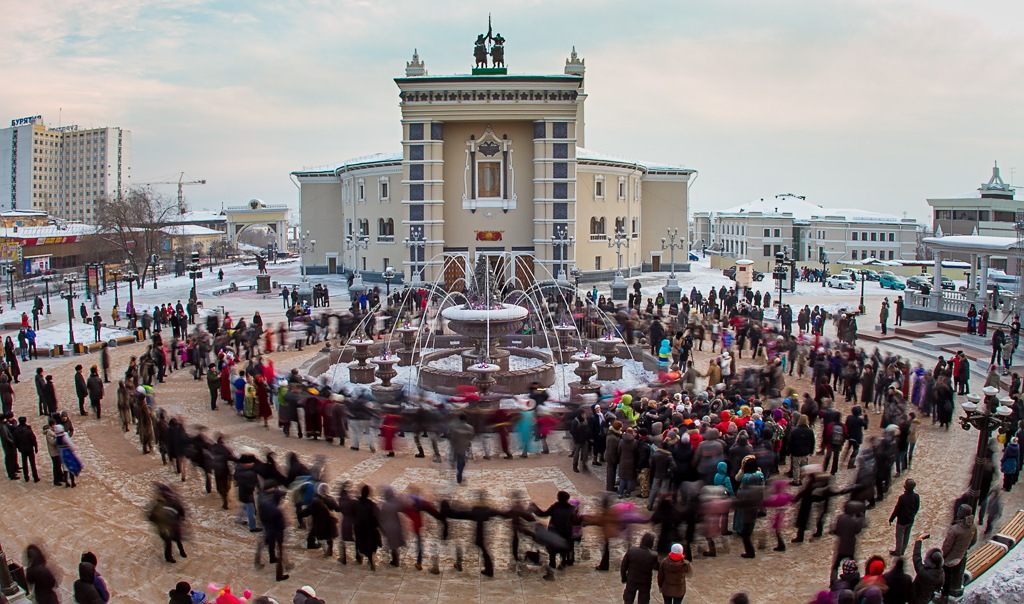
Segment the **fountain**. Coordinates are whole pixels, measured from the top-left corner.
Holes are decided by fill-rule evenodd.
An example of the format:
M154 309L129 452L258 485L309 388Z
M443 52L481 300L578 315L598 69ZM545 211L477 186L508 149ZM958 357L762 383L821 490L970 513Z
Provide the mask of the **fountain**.
M623 364L615 360L618 350L618 345L624 341L621 338L612 336L609 332L597 342L601 345L601 354L605 357L603 362L597 364L597 378L602 381L617 381L622 379L623 371Z
M357 338L347 342L356 349L352 356L357 360L349 365L349 374L351 383L364 384L372 384L375 380L374 375L375 367L365 362L373 355L369 352L369 348L374 344L374 339L368 339L362 334Z
M396 395L402 390L403 386L390 383L392 379L397 376L397 372L393 366L401 361L395 357L389 350L385 349L381 355L372 359L372 363L377 366L375 376L381 380L380 384L373 383L370 387L378 403L385 404L392 403L396 400Z
M601 357L591 353L587 348L582 351L572 355L571 360L577 363L578 365L574 372L581 380L569 383L570 395L574 397L590 393L599 394L601 384L589 381L597 372L593 367L594 363L598 361Z
M404 326L396 330L399 334L403 347L397 351L400 359L399 366L408 366L415 365L419 360L419 352L415 350L416 342L420 329L419 327L413 327L408 321Z
M483 389L495 386L502 392L523 393L528 391L530 383L537 382L546 387L554 383L554 365L548 353L522 348L510 348L504 345L506 337L521 330L530 312L522 306L500 302L498 295L501 289L485 257L481 256L476 265L465 304L445 308L440 312L451 330L468 339L472 346L424 354L420 360L419 385L426 390L442 393L453 393L458 385L472 382L485 384ZM509 361L513 351L517 357L541 359L544 363L528 368L511 370ZM432 362L450 357L454 354L460 355L462 372L431 366ZM481 362L497 369L483 371L478 366Z
M575 325L568 325L564 322L553 328L557 335L558 348L553 351L553 355L557 363L569 363L572 356L578 350L570 345L572 335L577 331Z
M497 383L493 376L493 374L501 370L497 364L481 362L468 367L468 371L476 375L471 383L479 389L481 396L486 396L489 389Z

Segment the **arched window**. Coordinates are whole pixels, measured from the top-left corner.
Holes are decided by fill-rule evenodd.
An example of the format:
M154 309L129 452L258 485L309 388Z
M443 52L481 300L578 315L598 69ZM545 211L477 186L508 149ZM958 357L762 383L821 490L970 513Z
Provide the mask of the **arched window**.
M394 220L390 218L380 218L378 221L378 242L394 242Z
M369 232L369 224L368 219L358 219L359 231L359 235L364 236L368 236Z
M617 217L615 220L615 232L621 232L625 233L625 229L626 219L623 217Z
M590 230L591 240L600 240L605 239L605 227L606 223L604 217L599 218L592 217L590 224Z

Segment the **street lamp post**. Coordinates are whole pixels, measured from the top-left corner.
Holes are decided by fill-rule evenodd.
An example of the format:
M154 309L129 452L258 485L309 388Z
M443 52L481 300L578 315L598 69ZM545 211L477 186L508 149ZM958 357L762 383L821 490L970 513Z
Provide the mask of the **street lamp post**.
M665 294L665 301L670 304L679 302L681 298L681 289L678 284L674 270L674 253L676 248L681 249L687 246L681 239L677 244L676 240L678 236L678 228L667 228L668 241L665 237L661 237L661 250L670 249L670 273L667 284L663 290Z
M309 239L310 235L310 231L307 228L305 234L300 235L299 251L300 255L300 270L303 281L308 281L306 274L306 270L304 260L304 254L308 251L312 252L315 249L316 239ZM307 239L309 242L308 246L306 243Z
M47 315L51 314L50 304L49 289L49 284L57 275L50 273L48 274L44 274L41 278L43 281L45 286L46 304L46 313Z
M412 233L416 239L404 238L403 245L410 250L411 268L411 283L417 284L422 280L421 269L419 265L419 259L420 255L428 243L422 237L422 232L418 233Z
M10 303L11 309L15 309L15 299L14 276L17 272L15 265L10 261L3 267L7 274L9 283L10 299Z
M386 267L386 270L382 273L382 277L386 283L386 296L389 297L390 295L390 284L391 280L395 278L396 274L393 267Z
M118 282L122 274L122 271L118 269L111 269L110 274L113 279L115 290L115 306L119 307L118 290Z
M962 404L966 415L958 419L963 430L975 429L979 431L979 436L969 495L969 503L976 512L979 504L985 464L989 456L989 440L993 432L1001 431L1008 432L1014 429L1011 417L1013 400L1008 397L1000 401L997 397L999 390L991 386L983 387L984 402L978 394L967 394L967 401Z
M858 271L860 276L861 286L860 299L860 303L859 308L860 314L865 314L866 310L864 296L864 291L866 278L867 274L866 270L862 270Z
M827 267L829 263L827 251L822 250L820 256L820 262L822 265L821 283L823 288L826 287L826 279Z
M617 267L613 282L611 285L611 298L615 301L623 301L627 299L627 287L624 281L621 271L621 249L624 245L628 249L630 242L624 228L620 226L616 228L614 235L608 242L608 248L616 247Z
M563 225L551 236L551 240L553 249L558 249L560 252L559 256L560 262L556 267L557 269L554 276L556 281L560 279L564 280L567 272L568 248L574 245L574 238L568 235L567 227Z
M139 276L133 271L128 271L121 276L129 284L129 295L130 297L128 306L131 307L127 313L128 321L130 328L135 328L135 322L134 318L137 313L135 308L133 296L133 290L135 282Z
M23 593L21 589L14 580L10 572L6 555L1 545L0 548L0 591L6 599L5 601L14 602L29 602Z
M354 265L353 270L354 274L352 286L349 287L350 294L361 294L365 289L360 272L359 265L359 249L368 249L369 241L369 236L364 234L346 235L346 249L350 250L354 250Z
M77 275L73 274L69 274L64 277L63 282L68 288L66 293L62 292L61 297L67 300L69 324L69 347L73 352L75 344L74 332L73 328L74 318L73 300L79 296L74 292L74 285L77 281Z

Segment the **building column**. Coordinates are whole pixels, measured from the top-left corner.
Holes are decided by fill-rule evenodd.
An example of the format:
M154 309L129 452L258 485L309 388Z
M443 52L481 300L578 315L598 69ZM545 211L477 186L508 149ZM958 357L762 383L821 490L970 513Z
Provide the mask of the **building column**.
M988 279L989 257L988 253L980 256L980 272L978 284L979 284L979 292L976 300L983 306L985 305L988 295Z
M978 283L977 279L978 275L977 270L978 258L978 254L971 254L970 259L971 268L969 274L969 285L967 293L969 299L971 296L971 292L977 289Z
M941 267L942 257L942 252L937 250L934 253L935 258L934 263L933 288L932 289L933 302L932 307L937 311L942 311Z

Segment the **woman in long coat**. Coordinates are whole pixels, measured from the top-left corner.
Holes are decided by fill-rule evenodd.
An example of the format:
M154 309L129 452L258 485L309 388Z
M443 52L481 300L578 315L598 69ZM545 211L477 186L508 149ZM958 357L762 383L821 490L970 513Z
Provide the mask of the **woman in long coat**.
M309 393L304 402L304 414L306 421L306 434L308 438L318 439L322 431L321 402L317 395L319 393L314 389L309 389Z
M393 488L387 486L384 496L385 501L380 507L379 521L381 531L385 537L387 548L392 554L391 565L397 567L399 563L399 549L406 545L403 527L400 514L405 506L405 502L395 494Z
M356 501L354 518L355 522L354 533L356 548L356 562L362 564L362 557L367 556L371 570L375 570L374 556L381 543L378 520L380 511L376 504L370 499L370 487L363 484L360 495Z
M350 483L346 481L340 486L337 500L338 510L342 516L341 523L341 532L339 544L340 556L340 562L347 565L347 554L346 543L355 541L354 527L356 511L356 506L357 500L350 495L349 491Z
M318 546L318 542L325 542L326 548L325 557L333 556L333 544L338 535L337 521L332 512L338 510L338 504L328 494L329 486L325 483L320 483L317 488L317 494L305 508L298 513L298 518L311 517L310 529L307 539L307 549L313 549Z

